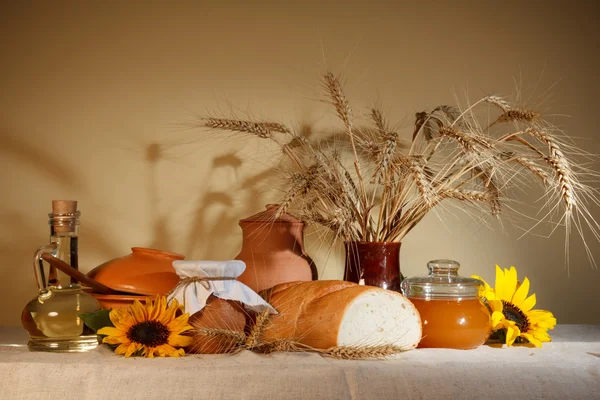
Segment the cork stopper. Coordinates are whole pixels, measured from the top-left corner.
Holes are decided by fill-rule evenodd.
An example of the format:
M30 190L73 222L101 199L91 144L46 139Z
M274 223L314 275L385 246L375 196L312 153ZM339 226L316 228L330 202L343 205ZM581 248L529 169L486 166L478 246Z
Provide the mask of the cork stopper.
M76 232L76 226L79 225L79 211L77 211L77 201L69 200L52 200L52 213L49 214L49 224L53 226L54 232Z
M69 200L52 200L52 212L55 214L75 214L77 210L77 201Z

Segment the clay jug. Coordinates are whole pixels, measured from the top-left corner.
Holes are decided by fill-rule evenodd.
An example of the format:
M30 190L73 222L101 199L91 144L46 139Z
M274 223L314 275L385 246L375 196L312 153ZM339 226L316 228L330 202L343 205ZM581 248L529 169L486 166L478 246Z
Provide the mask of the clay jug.
M287 213L275 218L278 207L277 203L265 206L267 210L239 221L243 234L243 242L241 251L235 259L244 261L246 265L246 271L237 279L257 292L270 288L277 284L286 282L318 280L318 275L316 266L310 257L304 251L303 235L304 223L300 220Z

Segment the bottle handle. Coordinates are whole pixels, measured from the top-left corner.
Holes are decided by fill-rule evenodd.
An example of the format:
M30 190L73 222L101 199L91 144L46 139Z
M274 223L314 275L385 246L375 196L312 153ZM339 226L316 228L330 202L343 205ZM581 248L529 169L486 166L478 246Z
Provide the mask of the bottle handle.
M56 251L57 247L58 247L56 243L51 243L51 244L43 246L37 249L34 255L34 260L33 264L36 281L38 287L39 297L42 301L46 299L50 296L50 293L46 279L44 270L43 259L41 258L42 254L51 254Z

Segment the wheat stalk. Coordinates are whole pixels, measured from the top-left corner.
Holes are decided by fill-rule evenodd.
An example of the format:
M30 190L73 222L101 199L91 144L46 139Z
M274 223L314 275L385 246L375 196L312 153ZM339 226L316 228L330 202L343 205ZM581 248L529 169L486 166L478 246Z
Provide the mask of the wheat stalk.
M384 358L391 355L400 353L404 351L402 348L392 345L383 345L381 346L345 346L333 347L320 351L323 354L331 356L338 359L354 360L365 359Z
M351 360L380 359L406 351L402 348L394 345L366 346L338 346L325 349L320 349L305 345L293 339L282 339L271 342L262 343L256 347L256 350L268 354L275 352L312 352L323 355L333 357L338 359Z
M325 81L327 89L338 116L343 122L346 128L354 155L354 167L358 177L359 186L361 191L361 205L363 210L367 210L367 197L360 166L358 154L356 149L355 136L353 132L352 110L344 93L340 81L330 72L325 73ZM363 239L366 240L367 236L367 228L365 224L363 228ZM362 219L366 221L366 217Z
M249 333L243 346L248 349L253 349L261 345L261 341L262 335L269 321L269 311L267 310L257 315L256 320Z

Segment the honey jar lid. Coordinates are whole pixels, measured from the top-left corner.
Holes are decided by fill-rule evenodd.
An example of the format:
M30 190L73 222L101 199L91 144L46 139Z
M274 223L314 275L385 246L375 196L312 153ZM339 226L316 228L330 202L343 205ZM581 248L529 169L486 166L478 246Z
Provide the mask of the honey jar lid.
M453 300L474 299L479 298L480 289L483 287L483 283L479 280L458 275L459 263L452 260L441 259L428 262L427 266L429 271L428 275L412 277L404 280L401 285L402 292L406 297L411 298L438 300Z

